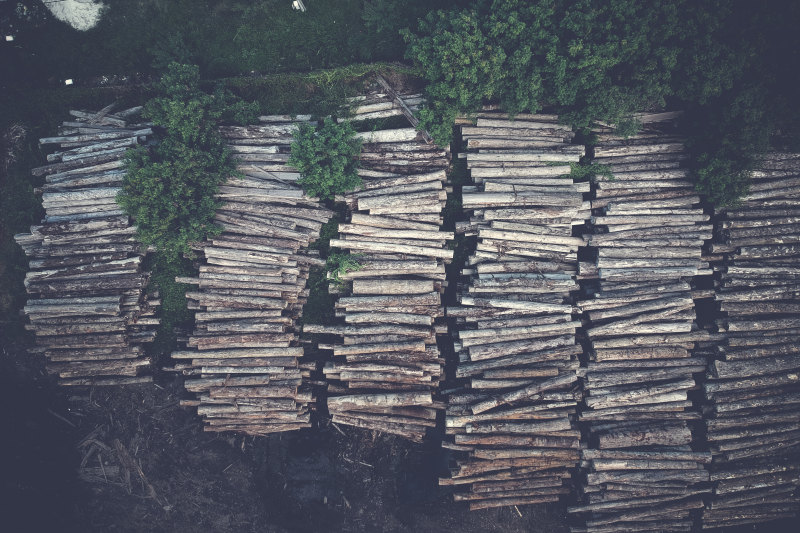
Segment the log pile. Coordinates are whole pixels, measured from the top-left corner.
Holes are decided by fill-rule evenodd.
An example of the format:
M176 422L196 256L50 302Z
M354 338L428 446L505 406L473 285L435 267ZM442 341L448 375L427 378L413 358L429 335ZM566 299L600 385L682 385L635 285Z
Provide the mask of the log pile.
M795 492L800 481L800 387L800 240L800 154L771 153L764 157L759 170L754 172L750 192L741 206L723 213L714 251L724 254L725 260L716 266L719 284L717 297L722 315L717 324L727 339L710 365L704 389L707 402L707 436L714 459L710 471L715 493L703 513L703 528L748 524L795 516L800 508Z
M348 98L344 120L356 121L382 119L404 115L406 110L412 113L418 111L424 100L420 93L401 93L389 94L385 88L372 90L366 94ZM402 109L405 104L406 109Z
M133 108L112 115L109 107L99 112L69 111L73 119L63 122L58 136L40 139L40 145L57 146L57 150L47 156L48 165L32 169L33 176L44 176L45 184L36 191L42 194L45 219L27 233L14 236L28 257L30 270L26 275L25 284L29 298L24 310L36 339L34 351L46 355L48 372L57 374L61 385L115 385L151 381L151 376L145 374L150 364L142 345L153 340L158 322L154 315L158 301L145 294L148 277L140 268L144 253L135 241L135 228L115 200L124 176L123 158L127 149L144 141L152 132L148 125L130 122L141 108Z
M449 476L440 479L440 485L455 487L454 500L468 502L470 509L552 502L571 490L566 483L579 460L580 432L574 419L581 392L577 389L580 346L576 344L577 310L573 304L577 287L578 251L585 239L573 236L573 226L581 226L590 215L589 202L582 199L590 184L573 182L570 164L579 161L584 147L569 144L574 133L551 115L517 115L514 120L499 112L479 112L476 125L464 125L461 131L469 149L466 158L475 186L463 187L463 205L471 220L458 225L458 231L478 237L477 248L462 273L467 282L459 286L459 306L448 307L447 314L455 325L455 348L459 361L456 371L457 386L448 399L445 431L451 438L442 444L458 454Z
M615 178L597 177L592 221L596 232L588 238L592 252L597 254L596 269L600 287L594 298L582 302L590 351L584 380L585 406L579 418L589 432L588 448L582 451L582 465L587 471L580 504L567 509L585 518L585 527L572 529L579 532L643 531L690 531L695 510L703 506L702 494L707 491L709 453L694 452L692 430L700 416L688 393L697 388L696 375L705 371L705 359L692 353L714 339L711 334L697 326L693 299L707 294L691 290L692 277L711 274L703 249L704 241L712 237L712 228L682 164L686 157L681 139L672 134L654 117L642 116L646 129L632 138L621 140L610 127L599 128L594 163L608 166Z
M205 422L207 431L236 431L256 435L299 429L310 425L310 404L315 400L307 383L315 364L301 361L304 352L294 328L309 291L305 288L311 266L324 264L306 246L317 238L322 225L333 213L320 207L317 200L306 197L296 184L299 174L287 165L292 137L298 123L311 117L264 116L260 125L243 127L222 127L222 133L239 160L238 169L245 177L232 177L219 189L218 196L225 202L214 218L224 229L223 233L197 246L203 257L198 278L178 278L180 282L197 285L197 290L186 293L190 308L197 310L195 331L188 341L187 349L173 353L173 358L183 361L174 367L188 376L185 389L198 395L198 400L183 401L183 405L195 406Z
M333 422L395 434L414 441L421 441L428 430L436 425L436 411L442 407L433 396L443 372L435 334L447 332L440 322L443 315L441 296L445 286L445 264L451 260L453 252L446 245L454 236L440 230L446 195L444 184L449 161L445 150L421 142L416 131L409 128L359 134L364 141L360 172L364 185L363 189L345 195L344 200L350 208L350 221L339 225L339 238L330 240L330 246L357 254L360 269L342 275L342 280L352 284L352 294L338 299L335 313L344 319L344 324L330 327L307 325L304 332L332 334L338 339L336 344L319 346L333 350L334 361L326 365L324 372L329 381L327 405Z

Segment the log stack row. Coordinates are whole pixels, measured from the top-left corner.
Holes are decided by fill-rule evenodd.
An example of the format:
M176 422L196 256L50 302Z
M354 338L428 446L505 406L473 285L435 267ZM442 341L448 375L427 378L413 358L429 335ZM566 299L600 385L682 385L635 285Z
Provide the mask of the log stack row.
M46 216L41 225L33 226L30 233L16 235L15 239L28 256L30 270L24 278L29 300L24 309L36 339L34 350L47 356L47 371L57 374L62 385L110 385L146 382L152 379L146 372L150 364L142 345L153 340L158 322L154 315L158 301L145 294L148 277L140 268L144 253L135 241L135 228L115 200L124 176L123 160L126 150L144 141L153 132L147 125L130 122L141 108L133 108L112 115L107 108L99 112L71 111L72 120L63 122L58 136L40 139L40 145L57 146L57 150L47 156L48 164L31 170L34 176L44 176L46 182L40 189Z
M306 325L305 332L334 334L338 340L336 344L319 347L333 349L334 360L323 371L329 381L327 405L333 422L395 434L416 441L422 440L428 430L436 425L436 412L443 406L433 398L444 369L436 339L437 333L445 333L441 295L445 286L445 264L452 259L453 252L446 246L454 235L440 230L446 197L445 186L448 153L436 146L423 143L413 128L359 134L364 142L360 172L364 189L347 194L344 198L350 209L350 221L339 225L339 238L330 240L331 247L348 251L356 257L361 267L342 276L342 280L352 285L352 295L339 298L335 313L345 321L343 325L328 327Z
M725 260L717 266L719 281L717 297L722 314L718 327L728 338L710 365L704 389L707 402L707 436L714 459L710 469L715 492L703 514L703 528L748 524L795 516L800 507L796 492L800 476L800 310L800 155L773 153L764 157L760 169L754 173L749 194L741 206L723 214L715 250L725 254Z
M198 278L178 278L181 282L197 285L197 290L186 293L190 308L196 309L194 334L189 338L187 349L173 353L173 358L183 361L174 367L188 376L185 388L199 396L196 400L183 401L183 405L196 406L209 431L236 431L256 435L299 429L310 425L310 407L315 397L307 383L316 365L301 361L304 352L294 328L308 294L306 284L311 266L324 264L306 247L318 237L320 229L333 213L320 207L318 201L307 197L295 182L300 176L295 169L286 165L293 134L299 122L310 117L266 116L255 126L222 128L222 133L239 160L238 169L245 177L232 177L219 189L218 196L225 202L214 217L225 231L198 246L202 255Z
M574 133L551 115L518 115L513 121L505 114L487 111L477 114L477 125L464 125L461 132L470 150L465 155L475 186L463 187L463 207L472 217L457 229L477 238L477 248L462 273L464 281L459 287L459 305L446 309L454 327L455 349L459 360L456 372L457 385L448 398L445 446L458 454L448 477L440 478L440 484L455 487L454 500L468 502L470 509L552 502L570 491L567 481L580 458L580 433L575 418L580 394L577 373L581 346L576 343L577 311L574 305L579 247L585 244L583 237L573 237L573 227L582 225L590 215L589 202L582 199L590 184L573 182L570 165L582 157L585 148L569 144Z
M401 93L389 94L383 89L376 89L366 94L353 97L347 99L347 107L344 120L356 121L383 119L404 115L404 104L409 112L417 112L424 101L423 96L418 93ZM398 102L398 97L402 102Z
M581 458L586 474L580 504L568 509L585 520L585 527L573 529L580 532L643 531L689 531L707 488L709 454L694 451L692 429L701 416L694 407L689 393L698 387L696 377L705 370L705 358L693 356L692 350L711 339L711 335L697 326L691 282L695 276L711 274L703 249L704 242L712 237L712 228L682 164L686 157L681 139L671 134L659 115L640 117L646 125L640 134L624 140L616 136L612 128L599 128L593 163L609 167L614 179L597 175L593 215L594 234L589 237L590 253L597 253L596 268L600 288L591 299L582 303L590 352L584 379L585 403L580 418L588 432L588 445Z

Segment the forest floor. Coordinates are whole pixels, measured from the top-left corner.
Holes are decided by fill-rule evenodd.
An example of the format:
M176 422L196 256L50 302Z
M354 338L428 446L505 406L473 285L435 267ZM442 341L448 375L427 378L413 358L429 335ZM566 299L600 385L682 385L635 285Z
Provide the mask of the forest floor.
M11 531L71 531L268 532L344 531L349 532L567 532L564 506L546 505L468 512L466 504L455 504L447 491L438 489L437 478L446 468L447 458L435 443L416 445L402 439L347 427L318 426L294 433L256 438L203 432L201 421L191 410L178 406L183 383L164 374L152 385L74 390L57 389L42 373L42 362L26 354L21 344L3 341L0 369L0 401L5 408L7 421L0 437L0 500L5 507L2 521Z

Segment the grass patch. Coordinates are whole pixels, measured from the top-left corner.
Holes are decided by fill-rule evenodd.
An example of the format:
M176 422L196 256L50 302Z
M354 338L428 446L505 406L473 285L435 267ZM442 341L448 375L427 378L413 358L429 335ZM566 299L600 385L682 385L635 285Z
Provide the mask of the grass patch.
M361 270L362 265L359 261L363 256L363 254L352 254L348 252L344 253L333 253L326 258L326 269L330 283L340 289L345 286L345 281L340 277L350 272Z
M614 180L613 174L610 168L606 165L597 164L591 163L587 164L579 163L570 163L571 170L569 177L574 180L579 182L588 180L594 176L599 176L609 180Z
M335 322L335 313L334 306L337 296L330 294L329 289L328 271L327 267L315 267L311 270L308 283L310 291L309 297L303 309L303 313L298 323L331 324ZM309 245L309 249L318 250L321 258L326 260L333 255L342 252L337 248L331 248L330 240L338 236L338 225L345 220L347 209L346 205L342 203L330 204L327 206L334 210L334 216L321 227L320 237Z
M175 282L175 278L179 276L190 277L196 276L196 271L191 261L184 259L177 261L166 261L164 257L153 253L144 264L144 269L151 271L149 290L157 289L161 300L161 305L156 313L160 320L155 340L148 348L149 353L154 357L154 361L158 367L162 366L177 345L176 329L190 331L194 320L194 312L187 308L186 292L191 286Z
M357 132L370 132L388 129L398 129L409 128L411 126L407 118L403 115L399 115L395 116L383 118L355 121L351 122L354 128Z
M411 0L404 2L381 0L335 0L313 3L304 14L292 9L291 2L283 0L256 0L245 2L234 0L103 0L107 7L98 25L89 31L77 31L52 17L38 0L17 0L13 2L0 2L0 30L15 37L14 45L6 45L0 57L0 72L9 84L58 83L65 78L84 79L106 75L157 75L172 61L199 65L203 78L221 78L255 73L264 74L316 71L341 67L357 73L360 64L378 61L398 61L403 59L404 48L399 29L416 26L416 21L430 10L450 4L445 0ZM322 71L312 83L331 83L331 75Z
M342 115L342 107L348 97L357 95L375 74L413 76L417 74L416 70L401 64L380 62L357 64L305 73L284 73L219 79L214 82L220 84L245 101L254 101L258 103L262 114L311 114L318 117L333 115Z

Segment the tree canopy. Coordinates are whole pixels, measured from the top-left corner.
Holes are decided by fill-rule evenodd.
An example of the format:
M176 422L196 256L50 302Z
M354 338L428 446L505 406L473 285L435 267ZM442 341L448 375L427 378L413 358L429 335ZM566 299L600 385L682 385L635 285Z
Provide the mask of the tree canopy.
M633 133L637 126L632 114L671 105L687 109L692 122L689 131L697 187L717 205L731 205L747 191L747 172L753 165L753 155L770 145L770 137L778 130L789 146L800 146L799 110L789 94L797 82L798 39L793 23L800 15L797 3L676 0L667 3L657 0L475 0L470 7L430 12L415 29L401 32L408 45L407 53L430 83L427 88L428 106L420 112L421 126L427 129L439 144L450 143L454 116L476 112L484 102L498 102L508 113L539 112L546 106L579 131L595 120L614 123L623 135Z
M219 203L215 196L218 186L236 172L233 161L218 132L218 124L225 116L243 118L255 110L243 103L232 103L230 97L221 91L211 95L199 90L199 74L196 66L173 63L161 80L158 88L160 95L146 103L143 113L161 132L160 141L153 146L143 146L130 151L127 158L127 172L117 201L135 221L142 243L155 245L162 253L171 258L190 251L189 243L217 233L219 229L212 220Z
M432 12L420 22L418 32L404 31L408 46L407 57L415 61L430 83L427 91L431 104L422 118L425 126L434 130L440 143L449 141L435 123L450 122L455 114L474 112L483 101L498 100L509 113L538 112L546 105L553 108L577 129L587 127L593 119L613 122L631 132L633 112L664 105L668 97L678 94L705 99L730 86L735 73L730 67L731 50L713 40L712 35L727 10L722 2L700 6L690 1L661 2L653 0L543 0L528 2L516 0L477 1L471 9Z
M359 166L358 156L361 150L361 141L355 135L355 131L349 122L338 123L328 116L320 127L313 124L300 124L291 147L291 154L288 164L294 166L301 174L301 178L298 182L308 195L325 200L332 200L334 196L361 187L362 181L357 171Z

